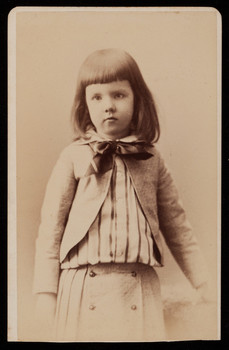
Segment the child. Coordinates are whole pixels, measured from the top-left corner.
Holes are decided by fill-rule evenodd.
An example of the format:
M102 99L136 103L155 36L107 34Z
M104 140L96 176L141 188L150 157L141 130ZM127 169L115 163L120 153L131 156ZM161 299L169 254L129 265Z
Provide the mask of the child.
M77 139L63 150L53 171L48 184L42 210L42 218L36 245L34 292L38 293L37 313L42 321L42 335L46 331L50 340L50 327L54 322L55 340L66 341L145 341L166 340L159 282L155 267L163 266L163 257L161 233L177 262L194 287L204 296L207 284L205 266L196 239L193 235L172 179L159 152L154 146L160 135L159 123L153 98L134 59L124 51L116 49L107 49L93 52L83 64L80 70L72 114Z

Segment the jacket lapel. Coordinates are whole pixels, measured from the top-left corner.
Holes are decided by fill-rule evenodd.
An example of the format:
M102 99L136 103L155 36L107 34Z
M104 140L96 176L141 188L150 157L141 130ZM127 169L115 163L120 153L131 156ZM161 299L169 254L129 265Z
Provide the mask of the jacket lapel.
M138 198L141 205L145 213L145 214L149 214L149 210L151 215L156 214L153 209L156 204L156 191L157 179L156 177L157 173L155 165L154 157L153 156L149 158L144 160L135 160L134 163L132 159L128 158L123 159L129 171L130 176Z
M139 159L132 160L131 157L123 159L126 165L130 175L132 182L134 188L140 204L150 226L152 234L154 238L158 248L161 253L160 255L162 256L162 245L161 240L159 234L159 227L157 211L157 193L158 171L157 157L152 156L152 157L143 160ZM161 260L162 264L164 262Z
M91 225L95 219L103 203L108 192L111 177L112 173L112 169L102 174L92 174L89 176L82 177L79 181L78 187L75 196L69 216L60 250L60 261L62 262L71 248L75 245L84 237L88 230Z

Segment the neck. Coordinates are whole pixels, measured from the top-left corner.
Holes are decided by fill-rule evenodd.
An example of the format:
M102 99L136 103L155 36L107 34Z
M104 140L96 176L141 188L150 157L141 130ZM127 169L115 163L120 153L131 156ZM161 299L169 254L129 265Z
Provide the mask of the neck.
M128 136L130 136L130 135L129 131L128 133L123 134L119 133L121 134L110 135L101 133L97 133L99 137L100 137L105 140L112 141L119 141L119 140Z

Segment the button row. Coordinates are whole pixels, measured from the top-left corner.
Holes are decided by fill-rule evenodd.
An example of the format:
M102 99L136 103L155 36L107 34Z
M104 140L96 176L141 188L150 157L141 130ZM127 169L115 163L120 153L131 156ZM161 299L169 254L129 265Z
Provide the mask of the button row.
M90 311L91 310L95 310L96 308L96 306L92 304L90 305L89 306ZM137 308L137 307L134 303L132 306L131 304L131 309L134 310L138 309Z

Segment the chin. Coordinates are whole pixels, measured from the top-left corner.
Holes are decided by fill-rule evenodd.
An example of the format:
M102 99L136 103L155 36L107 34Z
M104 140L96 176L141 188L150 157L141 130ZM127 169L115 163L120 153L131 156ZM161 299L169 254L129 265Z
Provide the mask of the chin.
M109 138L114 140L123 138L129 135L130 133L131 132L126 132L122 133L118 132L120 133L114 132L108 132L110 133L105 133L103 134L107 136L105 137L109 137Z

